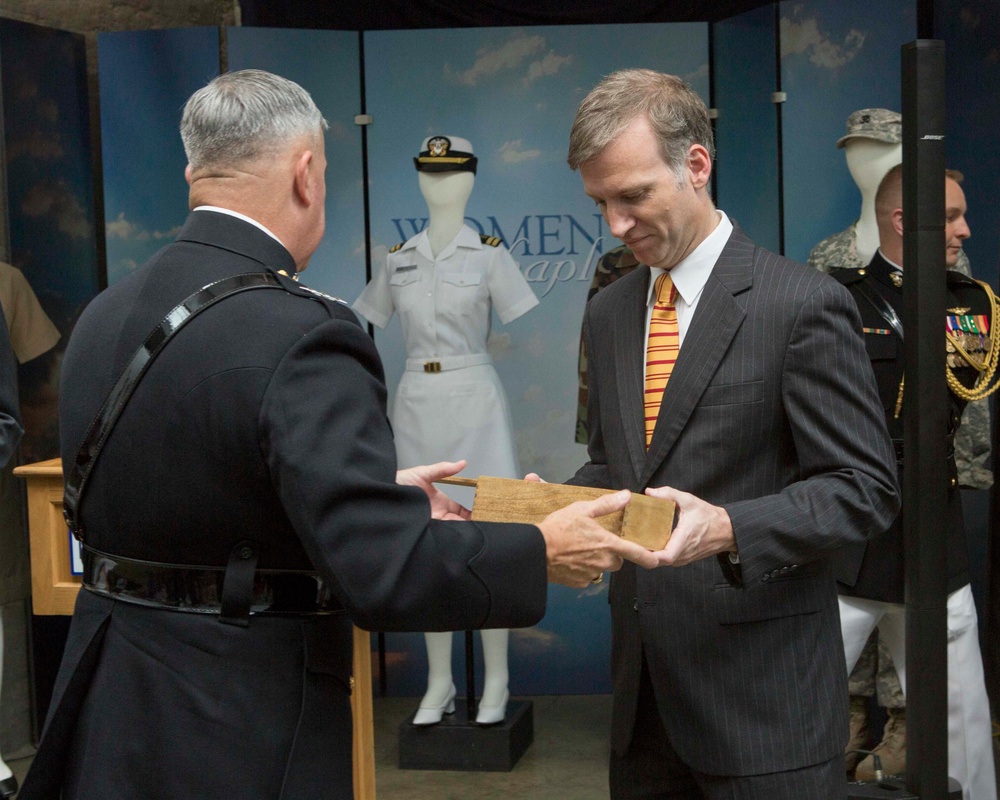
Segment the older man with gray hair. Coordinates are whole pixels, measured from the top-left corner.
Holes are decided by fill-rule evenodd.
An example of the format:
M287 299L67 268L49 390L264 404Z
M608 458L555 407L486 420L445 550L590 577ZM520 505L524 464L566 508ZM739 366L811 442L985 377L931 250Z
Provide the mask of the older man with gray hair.
M463 461L397 472L382 367L372 342L345 304L295 282L324 235L324 120L304 89L266 71L243 71L220 76L188 100L182 122L192 211L176 242L92 301L77 324L63 361L60 418L68 522L83 543L84 577L43 738L20 797L119 800L170 798L351 798L351 621L369 630L446 630L533 625L544 615L547 579L579 587L628 558L654 567L655 555L602 529L592 518L621 509L629 497L623 491L554 512L538 525L474 523L431 482L461 469Z

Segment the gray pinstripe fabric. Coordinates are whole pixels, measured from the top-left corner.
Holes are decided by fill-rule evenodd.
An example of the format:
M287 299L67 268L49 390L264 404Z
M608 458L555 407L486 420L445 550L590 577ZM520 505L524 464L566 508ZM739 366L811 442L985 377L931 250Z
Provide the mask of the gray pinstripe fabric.
M625 567L612 581L614 711L611 744L620 753L631 740L643 647L648 655L652 681L669 740L685 763L701 772L717 775L747 775L786 771L827 761L841 752L847 737L846 686L835 586L824 555L843 544L857 542L888 526L899 507L895 462L861 335L857 309L848 292L832 278L756 247L737 227L716 264L697 307L665 395L649 452L645 452L642 426L643 336L649 269L642 266L595 295L585 317L590 387L589 398L590 460L571 482L613 488L670 485L728 509L741 556L741 574L717 559L649 572Z

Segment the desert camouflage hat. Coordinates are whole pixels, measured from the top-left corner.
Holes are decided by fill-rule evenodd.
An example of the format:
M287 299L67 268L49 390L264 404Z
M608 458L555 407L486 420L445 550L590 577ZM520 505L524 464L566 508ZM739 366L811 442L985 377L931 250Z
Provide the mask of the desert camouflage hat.
M901 130L902 117L899 113L883 108L869 108L855 111L847 118L846 125L847 133L837 141L836 146L842 149L847 140L854 138L865 138L892 144L898 144L902 141Z
M476 172L477 159L474 155L471 142L461 137L438 135L426 138L423 142L419 156L414 158L414 163L417 170L431 172L462 171Z

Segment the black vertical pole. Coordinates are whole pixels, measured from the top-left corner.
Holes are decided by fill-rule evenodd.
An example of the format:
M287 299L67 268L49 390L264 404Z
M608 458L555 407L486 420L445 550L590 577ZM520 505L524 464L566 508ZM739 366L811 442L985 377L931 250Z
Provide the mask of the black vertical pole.
M784 188L783 167L783 133L782 102L774 102L776 121L776 168L777 180L779 253L785 255ZM776 2L774 6L774 32L775 48L774 52L775 68L774 84L776 93L780 93L782 88L781 28L781 4Z
M946 356L943 324L946 302L944 217L945 135L944 43L936 40L919 40L902 46L903 172L903 243L906 287L904 293L905 365L903 507L906 576L907 788L924 800L947 800L948 776L946 629L947 576L946 551L948 475L947 464L947 388L944 365Z

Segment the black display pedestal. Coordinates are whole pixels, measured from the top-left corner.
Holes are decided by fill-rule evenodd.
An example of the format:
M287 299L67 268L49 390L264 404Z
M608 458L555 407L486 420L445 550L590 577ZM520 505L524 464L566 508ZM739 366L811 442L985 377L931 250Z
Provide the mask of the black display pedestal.
M412 722L416 711L401 724L399 731L399 768L421 770L490 771L510 771L533 742L533 709L531 701L512 700L508 702L506 718L501 724L481 726L469 721L467 707L465 701L456 701L455 714L444 716L440 723L430 726L413 726Z
M870 799L891 800L918 800L918 796L905 789L904 781L901 775L885 778L882 782L849 782L847 800L866 800ZM961 800L963 793L960 785L954 778L948 777L948 800Z

